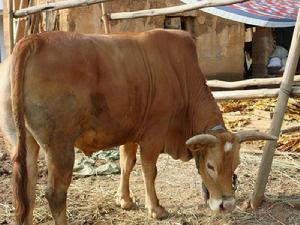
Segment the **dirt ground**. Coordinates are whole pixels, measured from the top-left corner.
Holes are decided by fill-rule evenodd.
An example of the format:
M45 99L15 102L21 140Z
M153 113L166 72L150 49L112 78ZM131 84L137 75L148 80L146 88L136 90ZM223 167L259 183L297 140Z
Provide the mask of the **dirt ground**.
M237 207L232 214L215 214L205 204L201 196L201 180L196 170L194 160L186 163L174 160L166 155L161 155L158 164L158 174L156 184L159 200L171 214L166 220L158 221L148 218L146 209L144 207L144 190L139 157L131 178L131 186L132 194L138 206L136 210L130 211L124 211L115 205L115 195L118 185L119 175L97 176L84 177L74 176L68 195L68 217L71 225L97 225L116 224L121 225L138 224L179 225L202 224L218 224L255 225L259 224L266 225L285 224L300 225L300 160L299 156L286 153L275 154L272 170L270 175L266 193L266 200L260 208L255 212L249 209L244 210L242 205L252 192L261 158L259 149L263 146L262 142L247 143L242 146L241 163L236 173L238 174ZM5 152L2 139L0 139L0 225L13 224L14 208L12 203L11 172L11 164L8 156ZM37 202L34 214L35 224L53 224L47 203L44 197L44 190L46 182L46 167L42 154L39 161L39 176L37 188ZM265 130L269 127L270 117L267 110L258 110L249 114L233 112L228 112L224 114L227 120L235 119L241 121L246 120L247 122L235 126ZM288 121L283 126L292 126L298 122Z

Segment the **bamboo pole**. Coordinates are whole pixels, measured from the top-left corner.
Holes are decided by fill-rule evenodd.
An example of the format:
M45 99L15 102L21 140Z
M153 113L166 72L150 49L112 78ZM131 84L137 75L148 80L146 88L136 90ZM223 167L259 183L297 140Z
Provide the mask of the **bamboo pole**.
M24 37L28 36L29 24L30 20L30 16L26 16L26 19L24 31ZM28 4L29 7L31 7L33 3L33 0L30 0Z
M17 41L18 36L20 27L20 19L21 18L17 19L16 28L14 34L14 43L18 42ZM25 0L22 0L20 1L19 10L22 9L24 1Z
M228 100L250 99L259 98L271 98L276 97L280 95L281 91L279 88L269 89L265 88L267 89L244 90L224 91L216 91L212 92L212 93L214 97L217 101ZM298 86L292 88L291 92L290 92L292 96L300 96L300 87Z
M8 6L9 20L9 42L10 40L9 49L10 53L12 53L14 46L14 23L13 12L14 8L13 7L14 3L13 5L13 0L9 0Z
M195 10L200 8L218 6L227 5L242 2L248 0L202 0L202 1L194 3L186 4L178 6L167 7L163 8L152 9L129 12L111 13L110 16L110 20L130 19L145 17L150 17L155 16L172 14L181 13L188 11Z
M89 5L94 4L111 1L112 0L63 0L65 1L54 2L43 4L26 8L18 10L14 12L14 18L24 17L29 15L32 14L44 11L48 11L59 10L63 9Z
M49 31L50 23L50 11L46 11L44 15L45 15L45 31Z
M234 89L243 88L251 86L261 86L276 85L281 84L282 80L282 77L279 77L275 78L260 78L244 80L241 81L229 82L217 80L208 80L207 83L209 87L214 88ZM299 82L300 80L300 75L296 75L295 77L294 75L294 82Z
M300 130L300 126L295 126L293 127L292 127L281 130L281 134L283 134L295 132L299 132Z
M105 3L101 3L102 20L102 21L104 25L104 30L106 35L107 34L111 32L111 29L109 17L106 10Z
M275 136L279 136L282 123L287 104L291 90L295 72L299 57L300 53L300 9L298 12L297 21L294 30L291 46L290 48L286 66L284 71L283 80L281 84L277 103L275 109L273 118L271 123L270 134ZM252 208L255 209L260 205L263 200L266 186L271 168L274 152L275 146L276 148L277 140L273 141L268 141L264 147L262 159L259 170L253 194L252 195L250 203Z
M290 152L282 151L278 151L274 153L274 155L281 156L287 156L287 155L289 156L300 157L300 153L298 152ZM244 148L240 150L240 153L253 154L260 154L264 153L260 150L246 149Z

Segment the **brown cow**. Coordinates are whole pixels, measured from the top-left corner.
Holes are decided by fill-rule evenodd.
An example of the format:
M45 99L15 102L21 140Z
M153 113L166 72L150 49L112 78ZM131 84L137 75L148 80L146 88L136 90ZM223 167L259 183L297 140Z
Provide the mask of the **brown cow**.
M58 32L44 33L27 37L18 42L11 57L6 63L6 71L1 76L0 97L1 114L0 127L12 146L11 155L14 161L13 175L17 225L32 224L32 215L34 203L38 153L40 148L47 154L48 180L46 195L56 225L67 225L66 210L67 190L71 181L74 158L74 145L88 155L100 149L121 145L121 179L117 201L122 208L129 209L134 205L129 195L129 177L135 163L137 146L140 145L142 166L145 185L146 199L145 204L152 218L163 218L168 214L158 201L154 185L156 174L156 162L160 153L168 153L175 159L186 161L195 158L198 169L206 186L210 193L209 204L213 210L230 211L234 208L235 203L232 186L232 175L239 163L239 153L240 143L246 140L273 139L274 137L258 132L243 132L235 134L225 130L221 113L213 97L199 68L194 42L187 32L156 30L143 33L123 35L83 35L72 33Z

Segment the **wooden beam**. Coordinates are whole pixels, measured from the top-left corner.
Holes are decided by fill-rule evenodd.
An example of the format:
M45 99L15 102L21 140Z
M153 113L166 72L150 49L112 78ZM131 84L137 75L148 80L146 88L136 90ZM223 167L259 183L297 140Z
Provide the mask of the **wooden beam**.
M14 18L24 17L29 15L32 14L44 11L48 11L59 10L69 8L77 7L82 6L86 6L99 3L111 1L112 0L63 0L65 1L54 2L43 4L26 8L18 10L14 12Z
M248 99L261 98L269 98L276 97L280 94L280 90L279 88L276 88L272 89L262 89L248 90L244 90L224 91L218 91L212 92L212 93L214 97L217 101L228 100ZM300 87L298 86L292 88L291 93L292 96L300 96Z
M10 54L12 53L14 46L14 22L13 13L14 9L13 7L14 3L13 5L13 0L9 0L8 6L9 20L9 39L10 43L9 44L9 48Z
M194 3L186 4L178 6L176 6L161 8L152 9L129 12L111 13L110 15L110 19L113 20L128 19L132 19L144 17L149 17L156 16L173 14L186 12L187 11L195 10L200 8L218 6L227 5L242 2L248 0L202 0L202 1Z
M229 82L218 80L208 80L207 83L209 87L215 88L234 89L243 88L251 86L262 86L277 85L281 83L282 81L282 77L279 77L275 78L260 78L244 80L241 81ZM299 82L300 80L300 75L296 75L294 78L294 82Z
M282 151L278 151L274 153L274 155L283 156L291 156L300 157L300 153L298 152L288 152ZM260 150L247 149L241 148L240 153L253 154L261 154L264 152Z
M294 77L300 54L300 10L298 10L298 14L297 19L294 30L290 49L286 65L283 76L283 80L281 84L278 98L270 128L270 134L275 136L279 136L281 128L284 115L287 107L287 103L292 89L292 85ZM264 147L263 152L262 161L261 161L255 186L251 199L250 203L252 208L255 209L260 206L264 198L264 194L273 159L274 154L274 150L276 146L277 142L276 140L272 141L267 141Z
M281 133L282 134L290 133L295 132L299 132L300 130L300 126L296 126L288 128L282 130Z

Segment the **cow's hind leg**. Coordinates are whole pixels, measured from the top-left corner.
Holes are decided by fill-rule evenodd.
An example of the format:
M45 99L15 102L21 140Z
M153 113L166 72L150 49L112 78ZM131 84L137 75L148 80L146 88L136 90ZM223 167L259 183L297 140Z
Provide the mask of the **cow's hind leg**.
M35 203L35 194L37 175L38 171L37 167L37 163L39 150L39 146L33 138L28 132L26 136L27 146L27 154L26 161L28 177L27 191L29 199L29 208L27 216L25 219L25 225L32 225L33 223L33 211Z
M155 145L146 144L142 144L141 147L141 154L142 168L144 180L145 188L145 204L148 210L149 216L156 219L163 219L167 217L168 216L168 212L159 204L159 201L156 194L155 185L155 181L157 173L157 169L156 164L158 157L160 153L159 148L155 148Z
M124 209L128 210L134 208L135 208L135 204L130 196L129 184L129 180L130 174L136 162L136 154L138 145L134 143L128 143L128 144L120 146L119 151L120 149L120 163L121 171L120 184L118 189L116 203Z
M64 146L55 146L54 148L50 148L46 150L47 154L48 174L48 180L47 189L45 194L47 199L56 225L67 225L66 207L67 193L72 177L73 166L74 162L74 153L73 146L68 146L62 145Z

